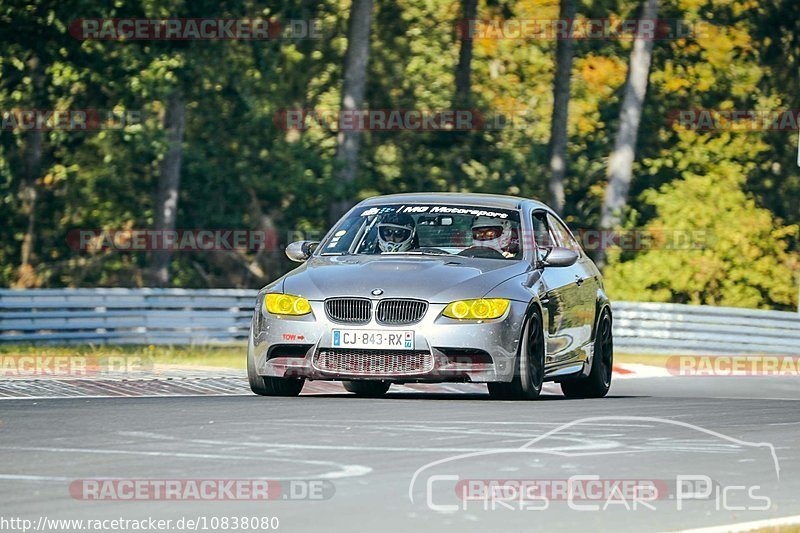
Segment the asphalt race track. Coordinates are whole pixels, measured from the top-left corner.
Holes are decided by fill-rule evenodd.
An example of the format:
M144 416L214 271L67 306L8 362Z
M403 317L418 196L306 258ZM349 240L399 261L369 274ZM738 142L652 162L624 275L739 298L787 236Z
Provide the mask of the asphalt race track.
M359 399L345 393L306 395L292 399L264 398L243 394L172 397L8 399L0 400L0 515L30 519L37 528L43 519L126 519L199 520L197 530L222 530L223 517L277 517L278 531L601 531L679 530L800 515L800 391L794 378L732 377L674 377L615 380L610 397L600 400L564 400L552 386L540 402L491 402L479 386L464 386L465 393L390 392L385 399ZM111 499L108 492L101 500L86 499L86 481L106 478L148 480L271 480L268 500L167 501ZM516 479L579 483L574 476L597 476L603 480L649 480L659 487L658 497L641 500L600 496L570 497L554 492L537 498L462 498L456 488L471 483ZM675 477L680 475L712 482L679 488ZM692 486L702 498L689 500Z

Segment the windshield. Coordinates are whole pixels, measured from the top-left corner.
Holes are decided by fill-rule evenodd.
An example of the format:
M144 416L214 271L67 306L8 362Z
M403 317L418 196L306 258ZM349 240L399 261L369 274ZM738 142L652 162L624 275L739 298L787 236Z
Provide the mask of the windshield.
M372 255L454 255L509 260L521 259L523 252L519 237L521 233L519 211L468 205L416 204L388 204L359 208L341 221L320 250L321 255L361 254Z

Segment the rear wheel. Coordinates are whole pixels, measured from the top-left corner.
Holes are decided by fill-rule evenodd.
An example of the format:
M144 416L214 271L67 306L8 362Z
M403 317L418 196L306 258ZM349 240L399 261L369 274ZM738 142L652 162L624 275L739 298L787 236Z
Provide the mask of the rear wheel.
M247 366L248 381L252 392L262 396L280 396L289 397L299 395L304 385L304 378L294 379L269 376L262 376L258 375L256 370L252 342L252 336L248 343Z
M545 345L541 319L538 310L532 313L527 322L522 335L519 352L515 362L514 379L510 382L497 382L488 384L489 393L493 399L508 400L529 400L538 398L541 392L544 375L544 363Z
M391 384L385 381L344 381L343 386L347 391L363 397L370 397L374 398L383 396L389 389Z
M610 387L613 368L613 347L612 324L611 316L607 309L604 309L598 322L590 374L586 377L562 382L561 387L563 394L570 398L600 398L606 396Z

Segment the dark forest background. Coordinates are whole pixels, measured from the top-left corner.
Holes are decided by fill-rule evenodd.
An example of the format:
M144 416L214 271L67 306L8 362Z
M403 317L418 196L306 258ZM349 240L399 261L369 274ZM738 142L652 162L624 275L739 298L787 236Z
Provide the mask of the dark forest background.
M706 131L683 127L673 119L678 110L788 110L800 107L800 3L795 0L535 0L381 0L269 2L247 1L1 1L0 6L0 108L5 114L20 109L105 109L130 119L119 127L94 131L0 131L0 287L159 286L192 287L260 287L292 267L281 252L289 239L319 236L342 208L371 195L408 191L473 191L536 197L557 207L575 232L600 228L644 231L657 236L673 231L704 235L703 246L672 249L659 241L644 249L609 249L600 258L612 298L795 309L798 296L800 193L796 128L722 128ZM262 41L111 41L75 39L68 29L77 18L210 17L318 21L319 36ZM276 236L276 246L262 251L156 253L76 250L67 242L70 231L85 229L227 228L261 230ZM682 38L576 40L467 38L458 29L462 19L651 18L683 22L695 32ZM488 117L504 117L508 126L470 131L397 131L349 132L316 126L302 130L282 128L282 109L332 110L349 109L478 109Z

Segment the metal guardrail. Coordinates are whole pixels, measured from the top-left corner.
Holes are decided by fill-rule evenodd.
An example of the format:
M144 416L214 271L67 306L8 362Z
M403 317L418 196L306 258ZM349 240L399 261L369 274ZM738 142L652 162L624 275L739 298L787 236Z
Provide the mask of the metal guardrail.
M800 355L800 313L739 308L657 303L615 302L611 304L614 317L614 336L615 350L623 352L689 354L749 354Z
M42 289L38 290L0 290L0 342L28 343L33 342L115 344L203 344L244 341L248 333L256 290L112 289ZM614 342L618 352L681 354L755 354L800 355L800 313L674 304L623 302L613 302Z
M0 342L26 343L31 342L114 344L203 344L246 340L248 333L257 291L220 289L204 290L159 289L41 289L37 290L0 290Z

